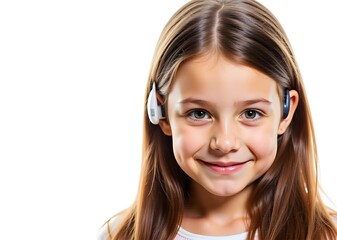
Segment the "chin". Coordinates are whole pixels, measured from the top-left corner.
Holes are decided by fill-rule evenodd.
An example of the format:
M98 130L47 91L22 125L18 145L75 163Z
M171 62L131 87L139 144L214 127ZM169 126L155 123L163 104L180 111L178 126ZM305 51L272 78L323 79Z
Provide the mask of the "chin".
M242 191L226 191L224 192L214 192L210 194L212 194L219 197L231 197L236 195Z
M237 184L233 183L233 184L206 186L204 186L205 190L211 194L220 197L229 197L234 196L238 194L241 194L246 192L250 192L252 188L252 186L250 183L246 184Z

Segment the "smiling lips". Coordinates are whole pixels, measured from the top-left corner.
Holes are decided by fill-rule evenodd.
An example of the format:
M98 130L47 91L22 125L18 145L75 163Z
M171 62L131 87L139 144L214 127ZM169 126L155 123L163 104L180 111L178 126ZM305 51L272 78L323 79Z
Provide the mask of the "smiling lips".
M216 173L221 174L232 174L238 171L249 162L250 162L250 160L243 162L228 162L224 163L220 162L207 162L200 160L201 163L209 169Z

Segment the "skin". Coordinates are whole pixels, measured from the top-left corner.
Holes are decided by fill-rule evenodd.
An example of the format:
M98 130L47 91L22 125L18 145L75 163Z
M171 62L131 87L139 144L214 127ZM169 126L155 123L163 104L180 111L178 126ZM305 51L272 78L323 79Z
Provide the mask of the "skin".
M295 90L290 90L290 112L287 118L282 119L282 105L278 91L278 85L273 79L251 67L239 64L221 55L212 54L199 57L184 63L178 70L167 99L167 119L160 121L160 126L165 135L172 136L173 144L173 149L177 163L192 178L189 202L186 203L182 226L186 230L197 234L208 235L229 235L243 232L247 230L246 207L248 197L253 190L252 183L269 169L275 158L277 150L277 136L284 133L290 123L298 102L298 94Z

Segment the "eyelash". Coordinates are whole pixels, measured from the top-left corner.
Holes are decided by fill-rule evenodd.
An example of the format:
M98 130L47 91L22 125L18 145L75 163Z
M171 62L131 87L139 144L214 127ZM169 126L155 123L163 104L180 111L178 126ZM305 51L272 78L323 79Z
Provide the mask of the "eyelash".
M208 112L208 111L201 109L194 109L189 111L188 111L186 115L188 116L186 117L188 117L194 121L200 121L206 119L210 119L211 117L209 113ZM198 118L194 116L192 116L196 113L198 113L196 112L203 113L206 117L207 115L207 118L201 117L203 118Z
M189 118L194 121L200 121L211 118L211 114L207 111L203 109L195 109L188 111L186 115ZM255 121L264 116L263 112L259 110L255 109L246 109L240 114L240 118L247 121ZM254 117L252 118L248 118L244 115L250 112L254 114ZM202 113L204 116L200 118L195 117L195 115L193 115L197 113Z
M246 113L250 112L254 113L254 118L248 118L242 117L246 120L250 121L254 121L258 119L263 116L263 113L260 111L256 109L247 109L239 116L241 117L245 115Z

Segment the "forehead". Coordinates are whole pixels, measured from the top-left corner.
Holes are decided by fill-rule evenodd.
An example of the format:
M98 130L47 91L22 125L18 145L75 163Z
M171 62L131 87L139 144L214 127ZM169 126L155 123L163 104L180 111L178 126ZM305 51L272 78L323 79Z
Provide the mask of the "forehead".
M171 92L176 92L183 96L203 94L207 93L211 96L221 96L232 99L249 97L251 95L258 95L266 98L273 94L277 93L277 83L272 78L253 68L233 61L223 55L215 54L213 55L207 55L198 57L184 63L180 66L175 76Z

